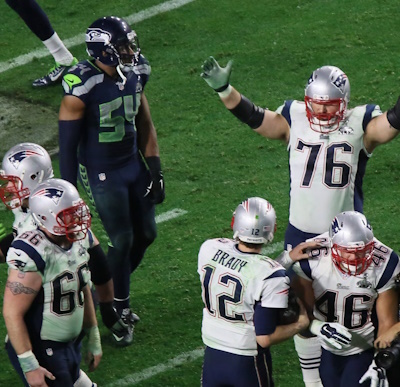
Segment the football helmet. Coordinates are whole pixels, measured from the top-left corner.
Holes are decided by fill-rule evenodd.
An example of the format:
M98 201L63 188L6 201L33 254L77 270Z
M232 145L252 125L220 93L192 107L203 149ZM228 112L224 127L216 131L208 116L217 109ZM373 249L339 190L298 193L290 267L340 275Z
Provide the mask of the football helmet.
M272 241L276 230L276 214L274 209L268 201L259 197L251 197L241 203L235 210L233 214L231 226L234 232L233 237L234 239L238 239L243 242L257 244L265 244Z
M2 161L2 168L0 171L0 198L8 208L13 209L21 207L23 199L27 198L35 187L44 180L53 177L53 171L50 157L46 150L40 145L32 143L21 143L11 148L5 155Z
M331 66L324 66L315 70L311 75L305 89L305 96L306 114L310 124L311 129L318 132L329 133L338 129L341 122L344 118L350 98L350 86L349 81L345 73L337 67ZM313 103L318 105L319 110L315 111L313 108ZM336 107L335 111L326 111L334 109Z
M45 181L38 185L29 197L29 207L33 217L38 224L46 229L51 233L58 236L66 236L69 241L73 242L79 240L84 239L91 224L91 218L89 208L80 197L78 192L74 185L65 180L53 178Z
M331 253L332 259L337 268L342 272L351 275L358 275L363 273L369 267L372 262L374 246L374 236L372 228L364 215L356 211L349 211L341 213L334 218L329 229L329 234L331 242Z
M85 40L87 48L87 53L92 57L98 60L105 65L116 67L119 65L122 67L127 66L131 67L138 63L140 55L140 48L136 32L130 27L126 21L118 17L112 16L107 16L96 20L87 28Z

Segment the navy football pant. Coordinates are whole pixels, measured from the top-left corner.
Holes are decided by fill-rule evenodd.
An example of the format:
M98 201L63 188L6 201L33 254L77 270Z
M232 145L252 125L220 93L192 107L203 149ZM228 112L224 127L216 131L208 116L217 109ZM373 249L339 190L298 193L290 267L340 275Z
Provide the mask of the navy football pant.
M347 356L343 356L335 355L328 351L322 348L322 353L320 371L321 379L324 387L353 387L370 386L370 380L369 380L359 385L359 380L369 368L374 356L374 349L370 349L359 354Z
M22 18L25 23L34 34L42 41L49 39L55 32L51 25L49 20L47 16L35 0L6 0L6 3Z
M80 176L87 193L93 200L96 209L111 242L107 256L112 274L114 285L115 298L121 300L129 299L130 281L130 275L139 265L147 248L156 239L155 207L148 198L143 197L149 182L149 174L142 160L135 160L123 167L109 171L90 169L80 166ZM129 307L129 300L123 305L117 305L118 308Z
M81 356L80 353L80 347L73 344L73 342L67 343L63 343L48 341L41 341L41 346L34 346L33 351L40 365L52 373L57 378L53 381L46 378L46 382L49 387L71 387L78 378L79 377ZM19 363L17 356L9 340L6 342L6 349L10 360L13 366L23 381L25 387L29 387Z
M271 356L269 350L265 350L256 356L248 356L238 355L206 347L204 358L202 376L202 387L273 387L272 374L272 365Z

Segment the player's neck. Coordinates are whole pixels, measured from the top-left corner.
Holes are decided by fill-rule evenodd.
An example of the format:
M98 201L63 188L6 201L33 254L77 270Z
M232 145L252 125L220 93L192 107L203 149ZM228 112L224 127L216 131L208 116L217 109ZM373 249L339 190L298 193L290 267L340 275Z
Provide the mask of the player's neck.
M52 234L46 229L42 227L39 227L40 229L51 242L57 245L61 248L65 250L67 250L72 246L72 242L67 239L66 236L62 235L61 236Z
M246 245L240 241L239 240L238 247L239 251L246 253L251 253L258 254L260 253L262 249L262 245L255 247L251 247Z
M117 73L116 67L109 66L104 64L97 60L96 59L95 63L97 67L98 67L104 72L111 77L115 77Z

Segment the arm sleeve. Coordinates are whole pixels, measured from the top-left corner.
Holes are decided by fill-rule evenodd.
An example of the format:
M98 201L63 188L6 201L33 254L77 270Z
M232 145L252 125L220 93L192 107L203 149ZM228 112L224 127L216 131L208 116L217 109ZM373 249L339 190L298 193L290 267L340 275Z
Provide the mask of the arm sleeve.
M272 334L275 330L277 325L279 309L275 308L262 307L260 303L255 304L254 317L254 321L255 331L257 336L264 335L268 335Z
M61 177L64 179L77 186L78 164L77 151L82 131L83 119L66 121L60 120L59 123L59 160Z

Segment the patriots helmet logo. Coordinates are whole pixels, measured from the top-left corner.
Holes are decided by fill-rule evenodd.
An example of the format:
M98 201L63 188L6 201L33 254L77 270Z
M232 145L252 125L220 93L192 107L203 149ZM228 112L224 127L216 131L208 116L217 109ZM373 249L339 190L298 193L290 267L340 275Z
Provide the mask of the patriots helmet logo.
M52 188L45 188L38 191L32 195L32 199L33 197L44 196L50 198L57 206L59 202L64 193L64 191L60 189Z
M27 158L31 156L44 156L44 154L36 151L30 150L21 150L9 156L8 160L12 166L13 165L16 170L19 166L22 161Z
M345 89L346 83L348 80L347 75L343 73L339 75L338 76L334 81L333 79L332 84L338 88L341 92L343 94L345 93Z
M335 234L340 231L341 226L340 228L339 222L337 218L338 217L335 217L332 222L331 228L332 230Z

